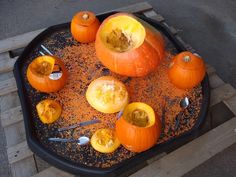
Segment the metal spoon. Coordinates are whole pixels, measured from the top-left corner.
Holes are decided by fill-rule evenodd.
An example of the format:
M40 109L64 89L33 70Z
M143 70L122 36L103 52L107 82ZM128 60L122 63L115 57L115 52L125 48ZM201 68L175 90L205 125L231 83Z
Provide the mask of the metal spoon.
M77 142L78 145L85 145L89 143L90 140L91 139L85 136L82 136L78 139L74 139L60 138L48 138L49 141L61 142L68 143L69 141L69 143L73 142Z
M177 130L178 129L180 120L179 119L182 115L183 117L184 112L183 114L183 110L187 108L189 105L189 101L188 97L184 97L180 102L180 107L182 108L182 112L179 112L181 113L177 115L175 124L175 128L173 129Z
M182 109L186 109L189 105L189 101L188 97L184 97L180 102L180 106Z

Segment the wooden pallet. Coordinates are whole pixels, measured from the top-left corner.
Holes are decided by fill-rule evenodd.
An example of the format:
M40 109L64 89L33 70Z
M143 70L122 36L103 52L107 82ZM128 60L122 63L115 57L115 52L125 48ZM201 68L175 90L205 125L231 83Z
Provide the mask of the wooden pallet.
M34 37L45 29L41 29L36 31L31 32L20 35L0 41L0 115L1 123L4 129L7 145L7 153L13 177L30 177L28 176L42 177L46 176L53 177L67 177L74 176L51 166L38 157L28 148L26 140L21 107L17 92L16 83L12 72L13 66L17 58L18 57L11 58L10 54L16 50L24 48ZM148 166L137 172L132 176L150 176L157 175L155 171L158 171L159 176L180 176L187 172L220 151L236 142L235 128L236 126L236 119L234 118L225 123L177 150L169 154L155 157L147 161ZM210 77L210 84L212 89L211 106L223 101L236 116L236 90L230 85L224 83L216 73L214 68L208 65L207 67L207 71ZM191 46L185 43L178 34L176 29L168 25L163 17L154 10L151 5L146 2L143 2L122 8L116 9L118 11L137 12L141 12L146 16L154 19L160 22L167 27L176 35L177 39L191 51L195 51ZM189 160L192 155L198 160L195 161ZM180 158L182 163L178 163Z

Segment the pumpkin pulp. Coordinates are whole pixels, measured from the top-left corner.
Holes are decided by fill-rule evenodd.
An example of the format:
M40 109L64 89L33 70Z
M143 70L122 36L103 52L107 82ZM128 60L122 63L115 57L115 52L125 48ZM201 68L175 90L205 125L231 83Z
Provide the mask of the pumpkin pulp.
M91 139L91 144L95 150L96 150L103 153L109 153L114 151L119 147L120 143L116 136L114 131L110 129L98 129L93 135Z
M52 57L47 57L43 56L45 57L38 57L35 61L34 60L30 66L31 71L34 73L39 76L49 76L52 72L54 68L55 63L55 59Z
M123 118L129 123L135 126L140 127L148 127L152 126L155 122L155 115L152 109L149 105L138 102L136 102L129 104L125 109L123 114Z
M106 113L113 113L118 112L125 107L128 102L128 93L124 84L118 80L110 76L103 76L91 82L86 92L86 96L87 100L92 107L101 112Z
M40 56L33 60L28 67L26 75L29 82L31 86L39 91L48 93L53 92L55 92L63 88L66 83L68 76L68 74L65 66L63 62L58 58L54 56L44 55L45 56Z
M145 30L141 23L136 20L135 19L128 16L119 16L111 19L107 22L101 30L101 31L100 35L103 42L107 47L114 51L119 52L123 52L128 51L132 49L137 48L143 43L145 36ZM126 23L123 22L125 21Z
M52 123L58 119L60 117L62 109L59 103L53 100L48 99L44 99L46 100L43 100L36 105L36 109L39 117L42 122L45 123Z
M141 127L146 127L149 123L149 118L147 113L146 112L146 111L139 109L135 109L135 110L127 114L126 121L134 125Z

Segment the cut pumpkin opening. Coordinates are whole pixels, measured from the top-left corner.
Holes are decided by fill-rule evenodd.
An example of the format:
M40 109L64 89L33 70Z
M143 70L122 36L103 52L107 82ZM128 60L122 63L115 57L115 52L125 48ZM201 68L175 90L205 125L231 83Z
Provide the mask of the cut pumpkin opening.
M143 43L146 34L145 29L142 24L135 19L129 16L125 15L121 15L121 16L114 17L108 20L104 25L101 30L100 36L104 44L109 48L114 51L119 52L124 52L132 49L137 48Z
M123 115L124 119L129 123L135 126L142 127L148 127L152 126L155 122L155 114L152 108L148 105L144 103L138 102L134 102L136 103L132 103L125 107Z
M54 68L55 60L53 57L49 56L41 56L37 58L36 58L32 63L30 66L31 71L37 74L38 75L43 76L47 76L51 74Z

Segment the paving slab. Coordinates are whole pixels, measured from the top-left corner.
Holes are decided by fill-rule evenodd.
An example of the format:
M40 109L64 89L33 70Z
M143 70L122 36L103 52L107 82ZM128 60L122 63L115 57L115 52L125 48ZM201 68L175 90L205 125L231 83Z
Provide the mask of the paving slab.
M236 175L236 143L234 143L234 144L227 148L221 152L217 154L208 160L192 170L184 175L182 176L185 177L235 177Z
M212 90L211 91L210 104L211 106L218 103L223 100L225 100L235 95L236 93L235 87L234 89L230 84L225 84L221 86Z
M234 95L234 96L224 101L224 102L235 115L236 115L236 95Z

